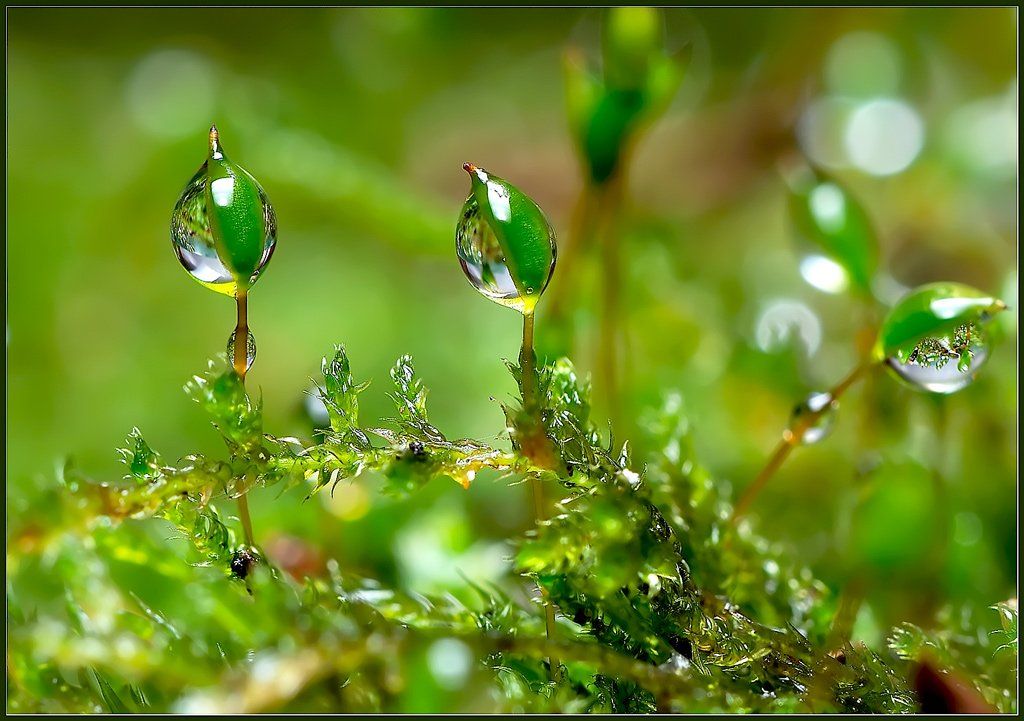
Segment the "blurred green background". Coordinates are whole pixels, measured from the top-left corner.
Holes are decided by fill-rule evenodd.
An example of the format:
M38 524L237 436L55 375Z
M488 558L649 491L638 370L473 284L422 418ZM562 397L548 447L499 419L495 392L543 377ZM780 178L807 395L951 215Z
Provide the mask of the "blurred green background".
M279 249L250 299L250 324L260 347L249 385L263 394L268 433L309 436L302 395L334 342L346 344L356 377L372 381L361 408L367 426L389 413L387 370L397 356L410 352L429 389L432 420L450 435L503 443L500 407L515 388L501 360L518 353L520 317L481 298L463 278L454 254L454 226L469 185L460 165L468 159L507 178L537 200L563 235L581 186L581 172L565 120L561 60L570 45L596 58L602 11L582 9L12 9L8 12L8 306L7 509L16 516L54 479L54 464L68 455L92 477L115 479L122 475L114 449L135 424L165 457L218 450L219 440L180 386L223 348L234 321L232 302L190 281L173 256L168 234L170 208L205 156L208 125L217 122L226 151L260 180L278 213ZM674 388L685 397L702 460L735 493L754 478L800 397L838 381L856 363L855 335L908 287L935 280L963 281L1005 298L1013 311L999 320L998 346L975 385L939 400L919 395L882 376L848 394L830 441L798 451L757 501L752 519L766 537L790 544L814 571L837 588L854 575L872 579L856 633L878 643L885 625L903 619L926 621L947 600L989 605L1014 594L1016 560L1016 12L1011 9L677 9L664 12L670 48L690 47L691 65L673 104L641 140L632 165L622 227L626 351L625 406L633 418ZM257 532L300 537L350 568L426 592L462 585L458 570L478 579L506 574L510 551L502 539L528 524L525 489L482 476L469 492L440 479L407 503L380 498L371 481L301 503L305 491L256 493L252 501ZM884 274L874 311L844 292L823 292L801 278L801 255L791 238L778 162L798 151L846 181L880 229ZM584 373L593 370L599 289L594 252L580 264L575 362Z

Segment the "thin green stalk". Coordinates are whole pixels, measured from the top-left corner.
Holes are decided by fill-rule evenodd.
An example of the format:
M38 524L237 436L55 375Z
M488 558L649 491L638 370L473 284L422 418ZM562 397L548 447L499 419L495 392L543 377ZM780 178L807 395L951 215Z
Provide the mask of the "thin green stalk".
M233 365L235 371L244 385L248 365L247 348L249 331L247 321L247 292L245 288L239 288L236 294L236 321L234 347L233 352L234 356ZM238 507L243 529L246 545L254 546L254 536L247 498L247 491L243 491L237 499Z
M542 437L546 440L539 413L540 409L537 387L536 358L534 351L534 314L524 312L523 339L520 354L520 365L522 376L523 410L530 416L532 428L530 434L533 440L523 446L529 456L538 446L537 439ZM535 524L548 517L540 477L535 473L531 473L529 477L533 500ZM555 608L543 586L538 584L544 602L546 635L549 641L555 638L556 630ZM560 678L560 662L553 652L549 657L549 665L552 680L557 682Z
M598 222L601 250L601 295L602 299L597 364L601 390L606 410L614 431L621 430L621 411L618 362L620 350L620 306L622 279L621 268L622 263L617 223L622 199L623 175L620 171L608 181L601 192L600 215Z
M863 577L855 576L847 582L840 592L836 612L826 639L824 649L815 666L816 672L812 679L804 696L804 701L810 713L821 713L829 707L839 670L844 662L845 649L850 642L857 615L865 597L866 585Z

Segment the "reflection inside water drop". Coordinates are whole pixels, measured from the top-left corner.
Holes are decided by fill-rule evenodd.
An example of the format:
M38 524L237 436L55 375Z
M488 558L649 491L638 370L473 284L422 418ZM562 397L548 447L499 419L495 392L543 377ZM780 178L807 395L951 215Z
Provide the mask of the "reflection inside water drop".
M247 335L246 352L246 371L250 369L255 360L257 349L254 336L250 330ZM228 363L233 366L235 358L235 343L237 335L233 330L227 342L227 355Z
M472 284L483 294L499 303L522 311L526 304L514 282L499 242L481 213L478 202L474 196L470 196L465 204L456 232L456 249L461 266Z
M926 338L915 345L909 352L888 358L886 364L903 382L915 389L940 394L950 394L965 388L973 382L977 372L987 361L989 353L989 342L986 334L981 326L973 323L960 326L945 336Z
M835 423L838 403L828 392L816 392L810 394L806 399L795 407L790 422L789 429L794 432L805 423L808 423L799 440L803 445L811 445L817 443L827 437L831 432Z
M171 240L178 259L187 272L199 282L212 290L234 296L237 289L235 277L221 258L211 224L209 210L207 206L209 179L205 162L185 188L174 209L171 222ZM263 251L257 268L249 280L249 285L255 282L271 258L276 244L276 216L264 192L259 188L259 197L262 205L264 230ZM217 192L222 196L229 191L222 186ZM216 182L231 182L231 178L220 178Z

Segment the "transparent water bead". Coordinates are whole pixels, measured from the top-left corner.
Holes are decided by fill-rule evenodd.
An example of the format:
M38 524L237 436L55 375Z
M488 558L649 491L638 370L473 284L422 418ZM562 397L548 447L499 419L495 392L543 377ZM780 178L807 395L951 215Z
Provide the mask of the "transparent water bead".
M826 438L831 432L835 424L838 402L827 392L816 392L808 395L806 399L794 408L789 425L790 432L794 432L810 418L809 424L804 429L799 441L802 445L813 445Z
M224 155L217 130L213 126L210 133L209 156L184 189L172 213L170 234L174 251L185 270L200 283L215 291L234 296L240 287L247 288L255 282L271 258L276 244L277 223L275 213L263 189L251 175Z
M248 371L255 361L257 350L256 342L253 334L250 330L247 335L246 350L246 370ZM237 331L232 331L227 343L226 351L228 363L233 366L235 361L235 343L237 336Z
M526 313L531 312L550 279L556 263L556 249L554 232L539 207L528 197L509 183L467 162L464 167L472 178L472 190L463 207L456 231L456 252L462 269L473 286L484 295L498 303Z
M481 215L479 205L472 195L464 204L462 216L456 232L456 245L457 255L464 272L472 284L483 294L501 304L521 310L522 300L520 293L513 280L505 259L505 255L495 235Z
M973 382L977 372L987 361L990 349L989 340L982 326L972 323L959 326L947 335L925 338L907 352L888 358L886 363L899 379L914 389L939 394L950 394L965 388Z

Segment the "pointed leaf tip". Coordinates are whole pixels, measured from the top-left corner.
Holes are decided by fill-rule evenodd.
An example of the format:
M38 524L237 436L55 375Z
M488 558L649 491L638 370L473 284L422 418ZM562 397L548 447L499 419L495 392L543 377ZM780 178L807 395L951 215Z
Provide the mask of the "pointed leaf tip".
M212 124L209 132L209 148L212 155L220 151L219 132L215 124Z

